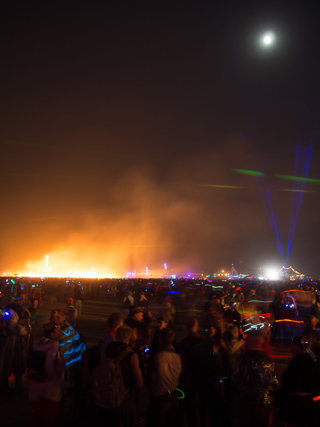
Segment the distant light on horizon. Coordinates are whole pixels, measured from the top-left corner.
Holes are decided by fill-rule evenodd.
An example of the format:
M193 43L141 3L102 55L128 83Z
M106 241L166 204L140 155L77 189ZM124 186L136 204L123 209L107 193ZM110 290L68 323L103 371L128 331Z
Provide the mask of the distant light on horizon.
M265 277L270 280L279 280L280 277L279 270L274 267L270 267L272 268L267 268L266 271Z

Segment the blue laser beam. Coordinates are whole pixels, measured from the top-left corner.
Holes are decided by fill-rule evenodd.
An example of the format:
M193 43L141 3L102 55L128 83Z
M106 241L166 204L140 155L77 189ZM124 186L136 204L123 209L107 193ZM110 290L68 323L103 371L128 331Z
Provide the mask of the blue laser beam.
M279 222L274 210L275 200L275 191L273 186L273 193L271 194L268 186L266 174L261 169L260 167L260 171L253 171L234 169L235 172L249 175L254 176L256 182L258 186L260 196L264 206L272 232L274 236L278 250L284 263L284 257L281 242L281 236ZM241 137L244 144L246 144L248 139L245 135L241 133Z
M301 143L299 142L296 148L295 164L294 175L302 175L303 180L297 180L293 181L292 191L291 206L289 228L287 248L286 261L285 266L287 267L292 247L294 235L302 202L303 195L310 167L313 152L312 149L312 141L306 153L306 146L302 151L301 147Z

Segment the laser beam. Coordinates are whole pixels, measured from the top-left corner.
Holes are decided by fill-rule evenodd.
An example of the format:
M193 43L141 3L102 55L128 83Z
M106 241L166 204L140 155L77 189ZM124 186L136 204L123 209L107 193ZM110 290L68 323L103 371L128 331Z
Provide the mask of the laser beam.
M275 174L274 176L278 178L284 179L284 180L300 182L305 183L309 183L320 184L320 180L318 179L303 177L299 176L295 176L285 175Z
M261 177L265 175L263 172L249 170L241 169L232 169L232 171L233 171L240 174L245 175Z
M245 187L239 186L222 185L208 184L199 184L199 186L209 187L220 188L231 188L240 189Z

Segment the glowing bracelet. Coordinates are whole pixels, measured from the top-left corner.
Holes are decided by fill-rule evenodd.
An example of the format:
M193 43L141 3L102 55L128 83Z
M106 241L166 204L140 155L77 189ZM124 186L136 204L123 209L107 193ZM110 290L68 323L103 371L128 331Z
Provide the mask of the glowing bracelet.
M181 390L177 388L174 390L172 391L176 391L175 390L181 393L181 394L180 398L179 396L175 396L169 389L168 392L171 396L176 398L179 399L183 399L185 396L184 392Z

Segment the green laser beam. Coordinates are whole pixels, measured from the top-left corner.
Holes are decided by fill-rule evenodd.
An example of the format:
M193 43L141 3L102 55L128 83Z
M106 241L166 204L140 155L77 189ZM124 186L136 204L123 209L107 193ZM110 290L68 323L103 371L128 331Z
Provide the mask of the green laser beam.
M206 184L199 184L197 185L206 187L223 188L233 188L240 189L245 187L238 186L222 185Z
M290 180L288 181L306 182L311 183L320 184L320 180L318 179L309 178L293 176L283 175L275 174L274 176L279 178L281 179Z
M296 176L284 175L278 174L274 174L275 177L282 179L291 181L304 182L311 183L320 184L320 179L308 178ZM233 171L240 174L252 176L256 176L260 177L265 176L265 174L261 172L248 170L240 169L232 169L232 171Z
M232 169L232 171L233 171L240 174L253 176L257 176L261 177L266 175L263 172L255 171L240 169Z

